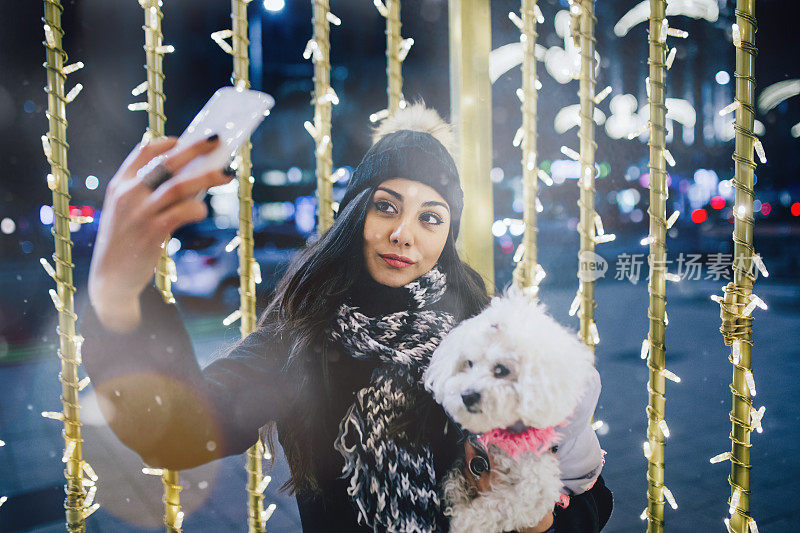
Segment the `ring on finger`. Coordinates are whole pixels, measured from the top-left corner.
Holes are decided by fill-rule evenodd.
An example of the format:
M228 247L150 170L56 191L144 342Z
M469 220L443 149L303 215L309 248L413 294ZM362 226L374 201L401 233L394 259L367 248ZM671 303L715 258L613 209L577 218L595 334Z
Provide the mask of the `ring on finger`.
M468 466L470 471L476 478L480 478L483 473L489 470L489 465L487 460L483 456L477 455L470 460Z
M159 186L171 178L174 174L167 167L164 162L160 162L142 176L141 181L152 190L156 190Z

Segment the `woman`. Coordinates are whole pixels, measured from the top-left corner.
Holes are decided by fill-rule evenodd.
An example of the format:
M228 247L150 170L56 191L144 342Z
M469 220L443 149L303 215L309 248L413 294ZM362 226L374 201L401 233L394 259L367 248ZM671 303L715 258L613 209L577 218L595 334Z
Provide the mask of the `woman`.
M421 375L440 338L456 323L479 312L489 302L481 277L459 259L455 246L463 202L456 166L447 148L450 130L437 114L418 105L397 114L378 129L375 143L354 172L332 228L315 243L298 253L279 285L256 330L221 359L200 370L176 307L165 304L150 283L163 240L181 225L205 218L206 210L197 193L231 179L220 171L192 177L179 171L192 159L215 148L216 136L173 154L174 139L162 139L133 150L109 185L90 272L89 291L91 305L82 320L84 362L98 393L104 414L119 438L152 466L181 470L245 450L257 440L260 428L273 421L289 463L304 531L357 530L429 531L447 529L447 520L439 510L436 483L464 450L457 431L421 386ZM546 531L554 520L550 515L528 531ZM144 165L160 154L168 155L160 165ZM485 479L476 481L482 490L490 490Z

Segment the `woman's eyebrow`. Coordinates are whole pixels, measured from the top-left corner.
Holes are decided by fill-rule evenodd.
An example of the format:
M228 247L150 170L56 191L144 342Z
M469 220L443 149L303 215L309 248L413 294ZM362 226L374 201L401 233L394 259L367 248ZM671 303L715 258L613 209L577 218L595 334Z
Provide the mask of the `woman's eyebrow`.
M449 211L449 206L445 203L437 201L427 201L422 204L423 207L434 206L438 205L443 207Z
M384 187L379 187L375 190L380 190L390 194L400 201L403 201L403 196L398 192L388 188ZM437 201L427 201L422 204L422 207L437 206L437 205L446 208L449 214L449 207L446 203Z
M383 187L378 187L377 190L380 190L386 192L390 194L396 198L401 201L403 200L403 196L399 193L391 189Z

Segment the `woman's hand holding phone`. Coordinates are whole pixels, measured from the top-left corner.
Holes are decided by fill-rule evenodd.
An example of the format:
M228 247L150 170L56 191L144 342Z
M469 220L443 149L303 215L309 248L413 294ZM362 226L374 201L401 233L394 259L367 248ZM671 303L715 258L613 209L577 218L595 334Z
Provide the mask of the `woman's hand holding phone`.
M198 173L181 171L197 158L210 153L218 147L220 140L216 134L181 148L176 148L177 137L166 137L138 145L126 158L108 185L105 197L91 262L88 287L90 300L103 326L119 333L126 333L135 329L140 322L139 296L153 276L161 251L161 245L175 230L186 224L203 220L207 215L207 208L202 199L202 192L211 187L228 183L232 177L219 170ZM157 157L172 176L153 190L138 171Z

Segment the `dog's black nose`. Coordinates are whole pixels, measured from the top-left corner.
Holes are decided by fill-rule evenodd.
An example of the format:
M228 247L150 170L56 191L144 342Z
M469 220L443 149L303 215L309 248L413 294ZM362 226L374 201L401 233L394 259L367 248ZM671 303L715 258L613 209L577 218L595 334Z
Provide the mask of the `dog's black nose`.
M477 404L480 400L481 395L477 392L472 391L470 392L464 393L461 395L464 405L469 408Z

